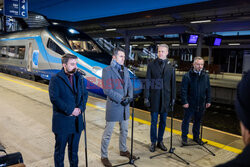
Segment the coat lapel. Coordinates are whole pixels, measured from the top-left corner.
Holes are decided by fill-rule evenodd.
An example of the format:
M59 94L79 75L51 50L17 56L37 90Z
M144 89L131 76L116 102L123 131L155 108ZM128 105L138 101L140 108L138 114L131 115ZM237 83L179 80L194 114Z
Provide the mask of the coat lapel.
M122 79L119 73L118 74L118 70L113 67L112 65L111 68L116 75L119 79Z
M158 78L161 77L161 71L160 66L156 58L154 61L154 66L156 67L153 67L157 70L155 70L157 73Z
M163 75L166 73L169 68L171 68L171 65L168 63L171 63L167 60L163 71Z
M129 78L130 80L129 72L126 71L128 70L124 68L124 87L127 87L128 82L127 84L128 80ZM128 74L128 75L127 76L127 74Z
M59 76L63 79L66 84L71 90L73 92L74 92L69 80L66 74L64 73L63 68L62 70L59 74Z

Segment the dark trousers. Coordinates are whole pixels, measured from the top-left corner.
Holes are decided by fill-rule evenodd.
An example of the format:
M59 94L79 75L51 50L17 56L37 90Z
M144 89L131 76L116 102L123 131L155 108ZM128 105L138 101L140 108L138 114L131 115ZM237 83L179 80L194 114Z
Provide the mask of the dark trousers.
M160 113L160 114L157 112L151 112L151 126L150 133L151 143L156 143L156 141L161 142L162 142L165 129L166 125L167 112ZM160 119L158 131L158 138L157 135L157 126L158 118L158 114L160 115Z
M199 138L200 130L200 125L203 114L203 112L201 111L193 111L189 109L185 110L184 109L185 114L184 112L184 117L182 123L182 139L183 141L187 141L187 135L189 131L189 123L192 117L194 116L193 127L192 131L193 133L193 139L197 139Z
M74 133L72 134L55 134L55 142L56 140L55 146L54 159L54 163L55 167L64 167L64 162L65 148L68 143L68 156L70 164L70 167L77 167L78 165L78 150L81 133Z

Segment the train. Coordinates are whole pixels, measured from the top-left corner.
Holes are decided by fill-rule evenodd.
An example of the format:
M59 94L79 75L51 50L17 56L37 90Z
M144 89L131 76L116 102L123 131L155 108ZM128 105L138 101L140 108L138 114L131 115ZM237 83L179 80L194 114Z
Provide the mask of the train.
M106 97L103 92L101 80L102 76L102 70L109 65L113 57L101 47L90 37L84 33L70 27L50 25L49 26L38 28L33 28L15 32L6 33L0 35L0 67L1 71L15 73L19 75L24 75L36 80L38 77L46 80L50 80L52 76L61 70L62 66L61 61L61 57L66 53L75 54L78 58L78 70L84 74L85 74L85 81L87 85L87 90L99 96ZM141 81L133 72L129 70L131 80L134 86L134 95L139 95L142 91Z

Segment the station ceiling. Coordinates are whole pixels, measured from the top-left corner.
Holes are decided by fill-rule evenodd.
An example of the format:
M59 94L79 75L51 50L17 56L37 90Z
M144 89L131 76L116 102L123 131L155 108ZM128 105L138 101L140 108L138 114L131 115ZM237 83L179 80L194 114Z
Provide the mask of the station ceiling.
M156 1L150 0L124 1L111 0L103 1L94 0L90 1L72 0L52 0L48 1L40 0L29 0L29 11L39 13L45 16L53 22L69 25L85 32L94 37L110 37L133 36L148 36L181 33L188 32L204 34L209 34L213 32L234 31L250 30L250 0L217 0L213 1L203 0L188 0L172 1L160 0ZM210 22L192 24L191 21L200 21L202 20L210 20ZM0 0L0 5L2 4L3 0Z

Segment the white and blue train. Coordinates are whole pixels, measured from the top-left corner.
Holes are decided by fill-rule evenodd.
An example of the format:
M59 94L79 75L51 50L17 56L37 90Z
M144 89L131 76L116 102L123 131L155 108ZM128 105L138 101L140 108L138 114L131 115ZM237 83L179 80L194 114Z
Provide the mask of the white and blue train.
M85 78L87 83L87 89L91 92L101 96L105 97L101 86L102 70L105 67L110 64L112 57L93 40L85 34L74 29L60 26L47 26L49 27L31 29L23 31L8 33L0 35L0 68L4 71L10 71L35 78L38 77L48 80L62 68L61 61L61 57L66 53L70 53L76 55L78 58L78 69L82 71L86 74ZM141 81L130 71L131 80L135 76L134 85L134 94L139 94L141 91Z

